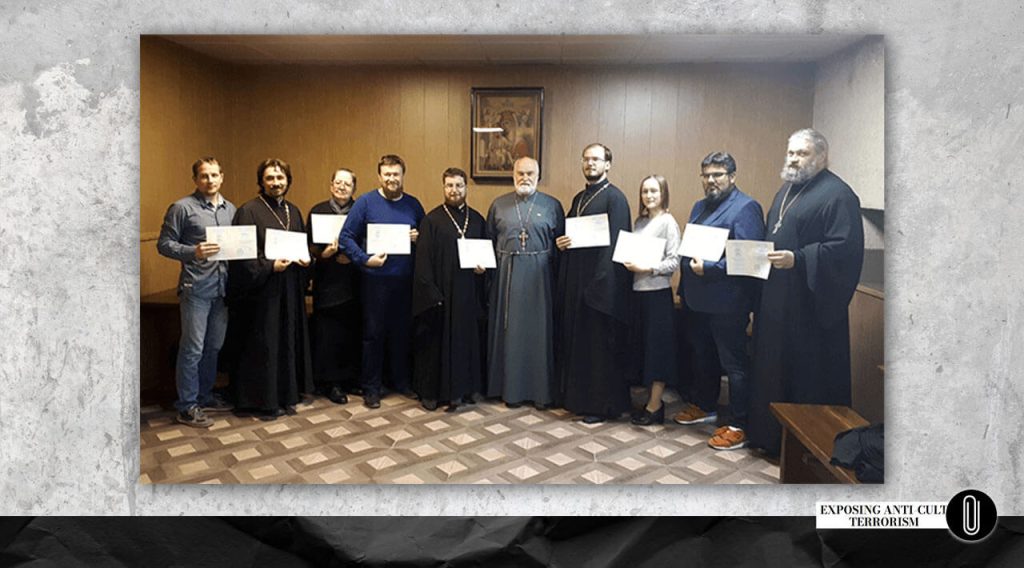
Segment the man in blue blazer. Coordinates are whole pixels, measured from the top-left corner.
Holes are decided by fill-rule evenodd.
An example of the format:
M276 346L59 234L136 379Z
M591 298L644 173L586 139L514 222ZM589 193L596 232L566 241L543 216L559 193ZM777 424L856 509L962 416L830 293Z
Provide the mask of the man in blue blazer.
M746 349L748 320L759 291L759 282L755 278L727 276L725 254L716 262L690 258L681 260L682 277L678 293L685 301L687 312L687 336L693 349L694 376L689 395L690 403L673 419L680 424L716 423L720 379L719 371L724 369L729 379L731 421L716 430L707 444L717 450L731 450L745 447L748 443L744 432L748 409L748 380L750 364ZM701 176L705 197L695 203L688 223L729 229L729 240L763 240L765 232L763 212L760 204L735 187L736 163L730 153L712 152L701 161Z

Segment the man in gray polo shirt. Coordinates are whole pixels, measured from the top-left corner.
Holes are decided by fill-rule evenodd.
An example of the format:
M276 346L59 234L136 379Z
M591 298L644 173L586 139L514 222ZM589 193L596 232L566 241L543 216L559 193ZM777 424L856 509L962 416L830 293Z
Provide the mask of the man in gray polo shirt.
M176 365L176 376L178 421L189 426L206 428L213 424L205 413L231 410L232 406L212 394L216 376L218 353L224 341L228 316L224 301L228 271L227 261L212 261L208 258L220 251L218 244L206 242L206 228L210 226L230 226L237 209L219 193L224 177L220 165L214 157L203 157L192 165L194 192L171 205L165 215L157 246L160 255L182 262L178 288L182 331Z

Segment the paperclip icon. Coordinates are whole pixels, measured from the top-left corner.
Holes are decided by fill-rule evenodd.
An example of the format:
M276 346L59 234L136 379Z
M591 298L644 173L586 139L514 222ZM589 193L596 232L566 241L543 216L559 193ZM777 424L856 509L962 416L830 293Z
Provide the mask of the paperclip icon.
M966 535L971 536L977 535L980 529L980 523L981 505L979 500L974 495L966 495L963 499L963 528Z

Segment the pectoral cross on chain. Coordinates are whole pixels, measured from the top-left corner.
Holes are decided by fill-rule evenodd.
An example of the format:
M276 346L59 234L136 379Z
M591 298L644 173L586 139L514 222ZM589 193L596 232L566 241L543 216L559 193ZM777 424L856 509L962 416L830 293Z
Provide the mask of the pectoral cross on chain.
M526 250L526 242L529 237L524 227L519 233L518 238L520 242L521 250Z
M780 218L774 226L772 233L775 234L778 232L782 225L782 221Z

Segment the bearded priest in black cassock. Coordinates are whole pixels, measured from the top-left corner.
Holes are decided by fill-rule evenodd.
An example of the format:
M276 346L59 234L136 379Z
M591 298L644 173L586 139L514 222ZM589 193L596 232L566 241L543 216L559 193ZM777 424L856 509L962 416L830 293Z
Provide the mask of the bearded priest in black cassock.
M308 282L307 261L268 260L265 256L266 229L275 229L304 233L302 212L284 198L293 180L289 165L282 160L268 159L258 166L259 195L238 208L232 225L256 225L258 259L230 261L228 285L230 340L232 344L231 382L235 396L235 405L239 413L254 413L264 420L273 420L285 414L293 414L302 394L312 392L313 386L304 294Z
M625 363L628 358L629 303L632 287L632 274L621 264L611 262L619 231L631 231L631 217L628 202L622 192L606 178L612 162L611 150L601 144L592 144L583 149L582 168L588 186L575 196L565 218L607 214L610 233L610 246L572 249L570 237L562 236L556 239L556 245L562 252L559 270L559 290L562 303L560 310L558 337L558 356L564 408L582 416L585 423L595 423L617 417L630 407Z
M846 183L827 169L828 144L824 137L814 130L804 129L790 136L786 162L781 174L785 183L776 196L767 218L767 240L774 242L774 252L767 254L773 268L762 288L760 306L754 317L754 352L748 433L751 445L762 448L770 455L780 454L781 427L770 411L770 402L782 402L849 406L851 402L851 380L848 308L860 276L864 251L864 237L859 198Z
M484 218L466 203L466 173L458 168L448 168L442 174L444 203L428 213L420 223L415 260L413 294L414 365L413 374L413 388L427 410L435 410L439 402L447 402L447 412L455 411L460 403L472 401L470 396L483 390L483 351L487 333L485 270L479 266L474 269L461 269L457 243L460 238L486 239Z

